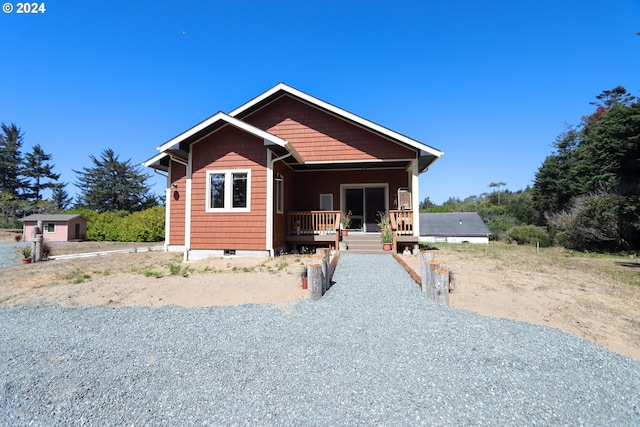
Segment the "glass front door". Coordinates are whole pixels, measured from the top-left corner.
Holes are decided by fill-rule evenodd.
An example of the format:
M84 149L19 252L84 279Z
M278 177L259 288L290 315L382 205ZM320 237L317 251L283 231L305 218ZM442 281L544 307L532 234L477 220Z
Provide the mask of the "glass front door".
M353 187L345 188L344 193L344 200L345 212L351 212L352 218L350 229L361 230L367 232L375 232L379 231L377 224L379 220L378 213L386 211L386 206L385 187L379 186L373 186L369 187Z

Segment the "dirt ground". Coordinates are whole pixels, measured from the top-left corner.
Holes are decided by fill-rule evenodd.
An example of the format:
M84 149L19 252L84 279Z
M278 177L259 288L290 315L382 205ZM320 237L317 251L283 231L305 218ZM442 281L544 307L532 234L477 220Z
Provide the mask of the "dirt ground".
M492 245L463 246L449 245L433 252L440 265L454 273L449 298L449 306L470 310L485 315L513 319L558 328L576 336L590 340L621 354L640 360L640 263L635 259L619 257L601 257L576 254L557 248L543 249L538 254L535 248L528 246ZM402 257L410 267L420 273L419 257Z
M535 248L493 245L447 245L434 252L436 259L453 274L450 306L470 310L486 315L520 320L555 327L597 343L621 354L640 360L640 286L628 284L640 282L640 263L634 259L577 255L558 249L547 249L537 253ZM183 264L180 254L147 250L158 245L82 242L54 246L52 257L66 253L81 253L139 247L137 252L55 260L0 269L0 305L33 304L57 304L67 306L102 305L114 307L136 305L157 306L171 304L190 307L204 306L272 303L286 308L289 303L307 296L307 291L302 289L300 275L310 256L288 255L271 259L259 258L214 258ZM400 256L405 265L418 274L420 270L419 256Z

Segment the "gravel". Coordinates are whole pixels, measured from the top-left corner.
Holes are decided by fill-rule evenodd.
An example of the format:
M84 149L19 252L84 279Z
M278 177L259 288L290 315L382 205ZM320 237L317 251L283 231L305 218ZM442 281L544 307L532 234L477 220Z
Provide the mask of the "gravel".
M3 268L21 264L20 256L15 248L20 248L26 246L30 246L30 243L20 242L0 242L0 268Z
M287 307L245 305L232 307L184 308L174 306L113 308L99 307L18 306L0 308L0 426L108 425L430 425L446 426L475 425L527 426L570 425L640 425L640 363L558 330L517 321L487 317L427 301L405 271L389 255L345 255L341 256L334 278L335 284L320 301L303 300Z

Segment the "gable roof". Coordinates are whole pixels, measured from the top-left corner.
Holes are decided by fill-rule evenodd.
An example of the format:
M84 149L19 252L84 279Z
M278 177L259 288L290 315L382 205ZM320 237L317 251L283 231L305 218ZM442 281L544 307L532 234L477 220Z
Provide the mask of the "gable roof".
M21 219L21 221L37 221L41 220L43 221L66 222L78 218L82 218L86 220L87 218L80 214L33 214L28 216Z
M490 231L476 212L454 212L452 213L421 213L419 218L420 226L420 236L439 236L462 237L489 237Z
M257 137L263 139L266 145L272 145L286 148L299 162L303 162L303 160L293 147L286 140L226 114L222 112L217 113L177 136L156 148L161 152L184 161L188 160L186 146L196 142L227 125L233 126ZM155 156L144 163L146 167L147 164L159 160L158 156Z
M235 109L228 114L221 112L217 113L156 148L161 152L141 164L146 167L167 171L171 160L186 164L188 158L189 146L225 126L231 125L264 140L265 146L269 146L278 156L290 155L298 165L306 163L302 157L288 141L245 122L242 119L275 101L283 96L290 96L309 105L385 138L391 141L404 145L416 150L418 154L418 172L423 172L444 153L432 147L363 118L291 87L282 82L272 88Z
M180 163L185 163L188 159L188 148L187 146L196 142L227 125L233 126L264 140L265 146L279 147L282 150L276 150L279 154L288 153L299 163L304 163L303 159L293 146L283 139L277 136L228 115L222 112L219 112L208 118L156 148L161 152L141 164L144 166L164 171L168 171L170 158Z
M396 132L364 118L305 93L283 83L277 85L239 107L229 113L229 116L243 118L260 109L283 96L287 95L298 99L308 104L325 111L337 117L373 132L387 138L411 147L419 151L419 168L420 172L426 171L431 164L445 153L423 143Z

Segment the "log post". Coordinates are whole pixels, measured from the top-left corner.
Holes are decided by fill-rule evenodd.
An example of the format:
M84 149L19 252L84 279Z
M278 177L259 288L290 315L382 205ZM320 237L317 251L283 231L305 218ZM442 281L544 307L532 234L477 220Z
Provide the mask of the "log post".
M331 269L330 271L331 265L331 248L329 247L327 248L321 248L320 250L322 254L323 252L325 256L324 263L326 264L325 285L325 292L330 288L331 284Z
M431 259L426 262L427 266L427 283L426 292L425 296L431 300L435 300L435 270L439 268L439 262L435 259Z
M322 265L317 263L311 263L307 265L308 287L308 297L313 300L319 300L322 295L323 278Z
M36 225L32 231L32 237L31 242L32 252L31 256L32 258L32 262L36 263L40 261L42 257L43 228L43 224L42 220L38 220Z
M428 260L434 259L434 254L430 252L422 252L420 255L421 280L421 286L423 295L427 296L427 268L430 268L427 264Z
M322 278L322 296L328 288L327 284L328 270L328 263L326 262L326 258L325 254L321 253L317 253L312 256L312 263L321 265L322 273L323 277Z
M435 272L435 301L441 304L449 305L449 271L445 269L436 269Z
M428 251L424 251L422 252L421 253L421 257L425 259L425 261L435 259L435 256L433 252Z

